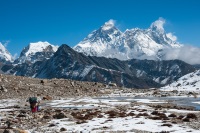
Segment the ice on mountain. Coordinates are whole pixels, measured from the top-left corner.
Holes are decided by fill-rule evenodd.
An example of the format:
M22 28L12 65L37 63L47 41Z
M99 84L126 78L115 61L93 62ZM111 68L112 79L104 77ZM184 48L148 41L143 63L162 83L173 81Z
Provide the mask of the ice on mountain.
M18 64L21 63L23 63L27 61L34 63L35 62L39 60L48 59L57 51L58 47L59 46L55 46L47 42L42 42L40 41L35 43L31 43L26 47L24 48L21 53L19 58L14 62ZM49 54L45 54L46 51Z
M25 54L26 56L34 54L37 52L41 52L44 51L45 48L49 46L52 46L55 53L57 51L58 47L59 46L54 46L47 42L46 41L44 42L39 41L39 42L34 43L30 43L29 48L29 49Z
M12 56L8 51L3 45L0 41L0 60L5 61L13 61L13 57Z
M88 65L90 66L86 66L82 72L81 71L80 77L85 77L92 69L93 68L95 67L92 65Z
M164 85L165 84L166 84L169 79L169 77L166 78L160 82L160 83Z
M96 56L101 56L111 58L116 58L121 60L125 60L134 58L141 59L161 59L164 54L162 49L172 48L176 48L181 47L181 44L180 44L174 40L178 39L171 33L166 34L163 27L165 23L164 19L160 18L160 19L156 21L151 24L150 28L146 29L142 29L136 28L132 29L128 29L124 32L122 32L118 29L115 27L114 22L112 19L107 22L97 30L94 31L90 34L82 41L73 48L78 52L81 52L87 55Z

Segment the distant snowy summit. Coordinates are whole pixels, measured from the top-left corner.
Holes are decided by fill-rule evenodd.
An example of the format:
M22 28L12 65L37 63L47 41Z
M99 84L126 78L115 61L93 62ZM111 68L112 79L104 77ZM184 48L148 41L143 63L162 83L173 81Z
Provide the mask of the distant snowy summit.
M13 60L12 56L8 51L3 45L0 41L0 62L12 62Z
M166 33L164 29L165 20L161 18L152 23L148 29L142 29L136 28L132 29L128 29L124 32L121 32L115 25L114 20L110 20L107 22L97 30L95 30L90 34L82 41L74 47L74 50L84 53L86 55L96 56L100 56L112 58L117 58L121 60L125 60L134 58L141 59L161 59L163 55L162 51L166 48L178 48L182 46L182 45L177 42L176 41L176 36L175 36L171 33Z
M59 46L55 46L47 42L42 42L41 41L34 43L30 43L28 46L23 49L18 59L15 60L15 63L21 64L22 63L28 62L33 63L37 61L43 61L44 59L48 59L57 51L58 47Z

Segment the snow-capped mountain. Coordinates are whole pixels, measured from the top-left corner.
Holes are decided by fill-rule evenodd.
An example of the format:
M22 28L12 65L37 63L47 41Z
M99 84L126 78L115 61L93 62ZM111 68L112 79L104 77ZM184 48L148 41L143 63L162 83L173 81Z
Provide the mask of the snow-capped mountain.
M97 30L94 31L90 34L82 41L74 47L74 50L81 52L87 55L96 56L101 56L113 58L117 58L121 60L132 59L132 58L145 59L147 58L152 59L157 59L162 57L162 50L166 48L177 48L182 46L177 42L176 41L176 37L171 33L166 33L163 27L166 20L160 19L156 21L152 23L148 29L142 29L136 28L132 29L128 29L124 32L122 32L118 29L116 28L113 20L110 20L107 22Z
M183 76L176 81L172 83L161 88L162 90L169 91L175 90L182 91L200 91L200 70L196 70L196 71Z
M91 81L95 82L108 83L110 82L115 83L119 86L134 88L146 88L155 87L157 88L173 82L182 76L191 72L195 71L195 68L191 65L179 60L158 61L152 60L143 60L133 59L124 61L116 59L110 58L91 56L87 56L74 50L68 46L63 44L58 49L49 59L32 63L26 62L21 64L5 65L1 69L4 73L16 75L21 76L26 76L38 78L61 78L77 80L86 81Z
M45 59L48 59L57 51L58 47L59 46L55 46L47 42L42 42L41 41L34 43L30 43L28 46L23 49L21 53L19 58L15 60L15 63L20 63L29 62L33 63L37 61L41 61Z
M113 20L110 20L107 22L97 30L94 31L90 34L82 41L77 45L74 48L76 51L84 53L86 55L101 56L105 54L106 50L113 49L117 49L124 43L122 43L118 40L121 40L121 36L123 36L123 34L120 30L115 27L114 22Z
M8 51L3 45L0 41L0 61L3 62L12 62L13 60L12 56Z

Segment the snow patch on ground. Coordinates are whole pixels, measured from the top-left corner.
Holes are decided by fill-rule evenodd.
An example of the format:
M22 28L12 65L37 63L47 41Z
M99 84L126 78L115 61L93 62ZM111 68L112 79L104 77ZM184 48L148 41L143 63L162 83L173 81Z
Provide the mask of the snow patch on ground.
M185 113L199 113L199 111L195 111L187 110L182 110L174 109L170 109L166 111L171 112Z
M195 103L200 104L200 102L192 102Z
M146 131L151 132L160 132L164 131L178 133L184 133L190 131L196 133L200 131L198 131L190 128L184 125L174 124L172 124L172 127L162 126L163 124L161 120L157 120L145 119L144 117L136 118L131 116L115 118L110 118L105 114L103 112L103 118L94 118L91 120L87 120L86 123L76 124L75 122L71 121L67 118L68 119L54 120L50 121L49 124L52 123L56 125L56 126L52 128L50 127L45 126L42 128L51 129L55 131L59 131L59 129L63 127L67 129L68 132L83 132L87 133L92 131L93 132L109 132L113 131L120 132L120 131L127 132L134 132L135 129L138 130ZM122 103L125 105L131 103L129 102L124 102L114 99L113 100L109 99L93 99L88 97L88 98L75 99L63 100L56 100L52 101L51 105L55 106L56 104L60 104L60 106L62 102L63 106L65 106L67 102L71 103L71 106L77 106L78 102L80 104L86 103L85 104L84 106L88 106L86 105L97 107L98 105L101 106L101 104L105 104L105 107L110 108ZM144 99L133 99L138 102L147 103L164 103L164 101ZM138 106L134 106L131 108L140 109L148 109L152 110L152 108L145 105L142 105ZM185 113L189 112L192 113L196 111L190 111L182 110L170 109L169 112L178 112ZM127 113L133 112L136 114L142 113L138 111L130 109ZM171 113L166 113L167 116Z
M156 100L144 99L133 99L137 101L137 102L144 103L167 103L167 102L163 100L164 101L160 100Z
M138 118L134 116L127 116L123 117L111 118L105 112L101 112L102 118L98 118L96 117L90 120L86 120L85 123L77 124L76 121L73 121L68 118L60 119L53 119L47 124L41 127L46 133L59 132L61 128L67 129L67 132L82 132L86 133L93 132L109 132L113 131L118 132L133 132L137 130L152 132L161 132L163 131L177 133L184 133L188 132L199 133L199 131L191 128L183 124L172 124L169 122L167 122L173 126L170 127L161 125L165 124L160 120L156 120L148 119L143 116ZM139 99L130 99L133 97L128 97L124 99L118 99L114 97L110 97L106 98L106 97L99 98L85 97L80 98L70 98L59 100L54 100L46 102L43 107L48 106L46 107L61 108L74 108L82 110L83 109L93 109L91 108L97 109L108 110L115 109L117 110L116 106L127 106L126 114L132 112L137 115L142 112L139 110L145 109L147 114L151 116L151 112L155 109L146 105L132 105L133 101L140 103L166 103L166 101L162 100ZM7 99L5 100L0 100L0 107L4 107L13 106L18 104L18 100ZM165 111L167 116L173 112L182 113L197 113L200 111L192 111L184 110L170 109ZM49 128L49 124L54 124L55 126ZM1 112L6 110L0 110ZM0 115L0 120L2 117ZM200 105L200 102L196 102L199 103Z

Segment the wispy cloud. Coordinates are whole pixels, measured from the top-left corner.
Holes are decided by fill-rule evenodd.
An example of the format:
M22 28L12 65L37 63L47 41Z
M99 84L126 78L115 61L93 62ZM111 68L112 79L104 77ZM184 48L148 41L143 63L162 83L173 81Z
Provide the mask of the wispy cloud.
M164 55L163 59L165 60L169 60L178 59L190 64L200 64L200 48L190 45L182 45L182 47L178 48L170 48L164 49ZM164 27L166 20L164 18L160 17L160 18L151 24L151 28L155 28L160 31L165 32ZM175 42L177 42L178 38L171 32L167 33L166 32L166 36L170 39ZM145 57L144 55L144 58L149 59L149 57Z
M10 40L5 40L7 41L2 41L2 45L5 47L7 47L10 42Z
M183 46L180 48L167 49L165 50L165 54L164 59L167 60L178 59L190 64L200 64L200 48L198 47L186 45L184 46Z
M116 21L116 20L111 19L108 21L104 23L107 24L115 25Z

